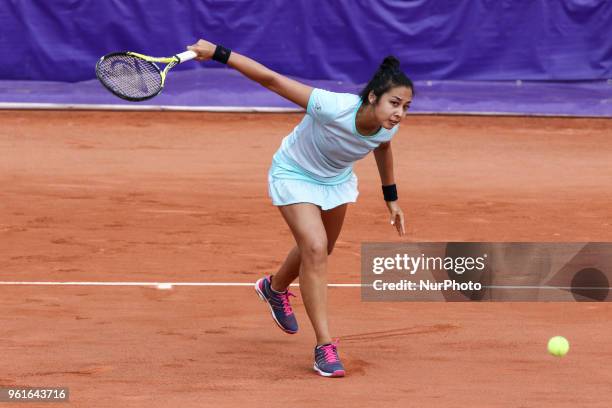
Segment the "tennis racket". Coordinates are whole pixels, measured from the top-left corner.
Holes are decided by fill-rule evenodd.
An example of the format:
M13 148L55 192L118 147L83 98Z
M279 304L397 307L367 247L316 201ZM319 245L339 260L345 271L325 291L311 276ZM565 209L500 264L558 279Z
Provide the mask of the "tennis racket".
M105 87L116 96L129 101L143 101L154 97L160 93L164 87L166 76L170 69L179 64L195 58L197 54L192 51L186 51L170 57L156 58L133 52L117 52L108 54L100 58L96 65L96 76ZM163 70L155 63L167 64Z

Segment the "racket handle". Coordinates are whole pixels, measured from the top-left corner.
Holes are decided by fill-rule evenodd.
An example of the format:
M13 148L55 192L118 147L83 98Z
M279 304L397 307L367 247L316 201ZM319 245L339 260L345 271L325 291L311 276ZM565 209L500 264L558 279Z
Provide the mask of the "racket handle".
M178 57L181 63L194 59L197 55L195 52L191 51L186 51L175 55Z

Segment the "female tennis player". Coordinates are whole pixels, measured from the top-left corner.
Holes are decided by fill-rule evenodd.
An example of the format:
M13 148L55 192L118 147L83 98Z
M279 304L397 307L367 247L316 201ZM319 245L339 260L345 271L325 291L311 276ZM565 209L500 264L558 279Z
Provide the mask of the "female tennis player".
M357 179L352 169L353 163L373 151L382 183L383 196L390 213L390 221L401 237L405 234L403 213L398 204L394 177L391 141L411 102L414 93L412 82L400 69L398 60L394 57L387 57L359 96L316 89L281 75L247 57L204 40L186 48L197 53L197 60L213 59L234 68L248 78L306 109L306 115L293 131L284 138L278 151L274 154L268 176L269 192L273 205L278 206L297 243L276 274L259 279L254 287L261 298L268 304L274 320L284 332L297 333L298 325L290 304L288 287L298 276L305 307L316 335L316 345L314 351L314 369L321 375L327 377L342 377L346 373L338 355L337 342L332 342L327 321L327 261L341 230L349 202L355 202L358 196Z

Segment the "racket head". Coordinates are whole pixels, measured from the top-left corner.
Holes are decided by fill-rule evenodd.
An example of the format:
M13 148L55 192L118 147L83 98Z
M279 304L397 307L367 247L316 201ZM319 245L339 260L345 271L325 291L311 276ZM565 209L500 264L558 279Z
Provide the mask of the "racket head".
M96 76L106 89L115 95L123 99L130 101L142 101L153 98L162 91L164 83L164 77L159 67L153 62L145 59L138 54L127 52L114 52L101 57L96 64Z

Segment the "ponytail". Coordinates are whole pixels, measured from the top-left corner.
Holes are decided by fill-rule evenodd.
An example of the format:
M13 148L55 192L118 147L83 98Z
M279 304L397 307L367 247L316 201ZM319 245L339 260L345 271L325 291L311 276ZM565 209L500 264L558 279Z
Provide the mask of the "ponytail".
M415 93L413 83L400 68L400 61L394 56L387 56L382 62L374 75L365 88L361 91L360 95L363 105L368 105L370 102L368 96L372 91L378 100L385 92L394 87L403 86L410 88L413 94Z

